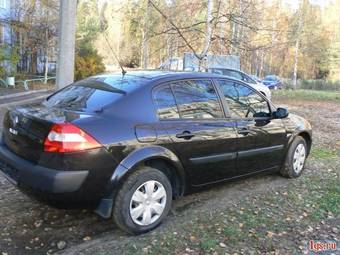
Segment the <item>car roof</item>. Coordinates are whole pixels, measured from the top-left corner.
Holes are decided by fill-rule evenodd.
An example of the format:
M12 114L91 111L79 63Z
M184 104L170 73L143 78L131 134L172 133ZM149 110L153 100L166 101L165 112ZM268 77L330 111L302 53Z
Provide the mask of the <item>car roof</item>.
M213 67L209 67L209 69L220 69L234 71L244 73L244 72L238 69L233 68L223 67L215 66L217 67L211 66Z
M138 79L142 83L146 84L152 82L152 83L157 82L164 82L173 80L184 79L208 78L226 78L238 81L238 80L232 77L228 77L224 75L215 74L211 73L199 72L174 71L154 70L141 70L139 71L129 71L124 75L124 79ZM92 78L96 78L103 77L101 78L112 77L117 77L122 76L122 73L117 72L117 73L98 75Z

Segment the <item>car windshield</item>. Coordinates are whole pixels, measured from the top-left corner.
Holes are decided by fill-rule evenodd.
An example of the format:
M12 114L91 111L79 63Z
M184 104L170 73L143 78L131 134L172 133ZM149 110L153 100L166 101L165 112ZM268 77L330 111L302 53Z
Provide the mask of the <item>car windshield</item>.
M101 109L105 106L112 103L141 86L143 79L132 76L125 76L123 79L121 75L115 76L101 76L90 78L76 82L53 94L49 97L47 99L43 104L48 107L55 107L68 109L78 111L97 111Z
M269 81L276 81L277 80L276 76L266 76L264 79L264 80Z

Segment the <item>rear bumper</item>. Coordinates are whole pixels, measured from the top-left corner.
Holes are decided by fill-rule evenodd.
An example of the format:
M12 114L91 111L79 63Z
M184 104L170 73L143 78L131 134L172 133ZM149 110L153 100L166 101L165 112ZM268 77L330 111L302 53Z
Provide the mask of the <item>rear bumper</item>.
M7 178L14 184L19 186L22 185L44 192L55 194L66 193L70 193L79 190L82 185L85 181L89 173L87 170L81 171L63 171L39 166L19 157L13 153L0 141L0 172L4 173Z

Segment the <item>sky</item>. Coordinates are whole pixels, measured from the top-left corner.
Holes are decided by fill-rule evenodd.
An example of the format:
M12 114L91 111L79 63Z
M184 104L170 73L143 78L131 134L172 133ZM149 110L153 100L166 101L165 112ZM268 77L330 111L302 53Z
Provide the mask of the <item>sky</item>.
M335 2L335 0L309 0L310 3L316 5L318 5L323 8L329 4L333 2ZM296 9L298 8L300 0L284 0L283 2L289 5L291 8Z

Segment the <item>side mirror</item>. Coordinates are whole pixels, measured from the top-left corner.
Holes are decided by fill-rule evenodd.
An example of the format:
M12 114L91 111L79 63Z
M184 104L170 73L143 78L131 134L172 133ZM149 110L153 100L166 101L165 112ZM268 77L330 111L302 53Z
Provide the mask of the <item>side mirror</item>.
M274 116L273 117L277 119L282 119L288 117L289 113L288 109L284 108L276 108L278 109L274 112Z

